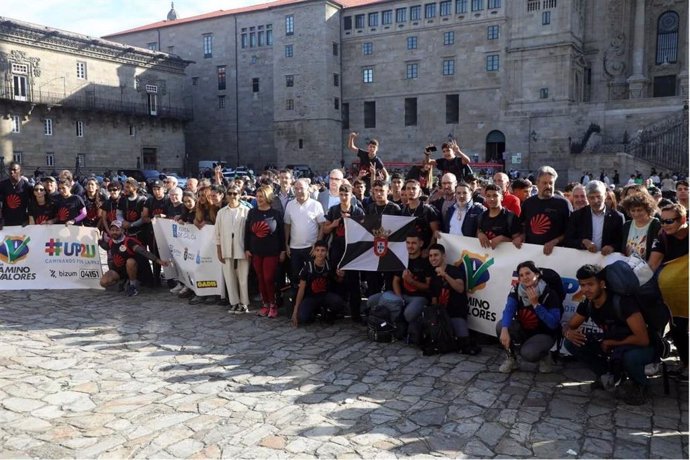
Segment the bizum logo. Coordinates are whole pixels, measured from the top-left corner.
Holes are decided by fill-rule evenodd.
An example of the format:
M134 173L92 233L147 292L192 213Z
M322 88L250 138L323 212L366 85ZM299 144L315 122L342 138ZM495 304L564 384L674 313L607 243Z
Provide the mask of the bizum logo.
M494 263L494 258L487 255L484 256L464 250L461 255L461 262L465 270L466 275L467 291L470 293L483 289L490 278L489 269Z
M0 248L0 260L8 264L13 264L26 258L29 252L28 244L30 241L30 237L26 236L6 236Z

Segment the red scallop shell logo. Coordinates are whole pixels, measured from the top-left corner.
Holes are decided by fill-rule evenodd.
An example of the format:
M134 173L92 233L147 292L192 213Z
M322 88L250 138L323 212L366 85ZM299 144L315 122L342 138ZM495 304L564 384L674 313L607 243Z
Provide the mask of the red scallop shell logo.
M489 240L491 240L497 236L491 231L486 231L485 234Z
M18 195L14 194L11 194L7 196L6 201L7 206L11 209L18 209L21 204L21 199Z
M66 207L61 207L58 212L57 215L57 220L60 222L64 222L68 220L69 216L69 211Z
M550 230L551 226L551 222L548 216L542 214L538 214L531 218L530 222L530 226L531 230L534 235L542 235L546 233Z
M439 297L438 302L440 305L447 306L449 302L450 298L450 290L446 288L443 288L440 293Z
M116 253L113 257L113 263L116 267L120 267L124 266L126 261L125 260L121 255L117 254Z
M116 220L117 212L114 208L113 210L109 211L108 210L107 217L109 222Z
M153 210L152 215L155 216L159 216L164 213L164 210L159 208L157 208Z
M521 325L526 329L531 330L536 329L538 325L538 318L533 310L529 308L521 308L518 312L518 320Z
M319 293L326 292L327 286L327 282L326 278L322 277L313 280L311 284L312 292L315 293Z
M251 227L251 231L255 234L257 238L265 238L270 233L270 229L268 225L265 221L258 221L253 223Z
M126 219L127 221L132 222L136 221L139 217L139 213L135 210L130 210L127 212Z
M406 291L409 292L415 292L417 291L416 287L413 286L405 280L403 278L403 285Z
M87 218L89 219L93 219L97 217L97 213L98 209L94 206L94 207L89 208L87 212Z
M48 220L48 216L44 215L38 215L35 220L36 224L41 224L47 221Z

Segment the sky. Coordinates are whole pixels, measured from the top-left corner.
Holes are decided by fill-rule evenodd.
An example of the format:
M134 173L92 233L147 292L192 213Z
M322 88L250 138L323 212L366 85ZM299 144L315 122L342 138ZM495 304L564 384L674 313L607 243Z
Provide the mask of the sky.
M87 35L98 37L159 21L165 19L170 8L170 0L26 0L22 8L0 10L0 15L41 25ZM231 9L259 3L266 3L271 0L176 0L174 4L179 19L223 9ZM10 0L0 0L4 3Z

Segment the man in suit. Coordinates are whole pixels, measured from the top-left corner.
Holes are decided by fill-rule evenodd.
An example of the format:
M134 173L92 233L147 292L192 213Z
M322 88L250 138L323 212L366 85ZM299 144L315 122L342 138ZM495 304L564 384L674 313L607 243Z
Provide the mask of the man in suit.
M455 189L455 195L456 201L454 205L449 208L443 221L443 231L447 233L456 234L465 236L476 237L477 233L479 216L487 209L479 203L474 203L471 197L472 193L470 186L464 182L460 182Z
M569 220L565 238L565 246L577 249L584 249L594 253L599 252L603 255L607 255L613 252L621 252L622 239L621 238L624 216L616 210L607 208L605 204L606 187L603 182L596 180L591 180L585 187L587 197L589 205L572 213Z
M333 169L329 174L328 185L328 189L319 193L318 200L321 204L325 213L333 206L340 204L339 189L343 182L343 172L339 169Z

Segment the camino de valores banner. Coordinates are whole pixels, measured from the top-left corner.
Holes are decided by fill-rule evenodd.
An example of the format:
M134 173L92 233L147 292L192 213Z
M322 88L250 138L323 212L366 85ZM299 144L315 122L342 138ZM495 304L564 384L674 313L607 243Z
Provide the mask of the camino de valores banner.
M169 267L164 267L164 272L167 279L177 279L200 296L215 295L225 296L224 280L220 263L217 259L214 230L214 225L206 225L200 229L191 224L182 224L170 219L160 218L153 218L153 224L154 232L161 259L174 261Z
M579 284L575 275L578 269L585 264L596 264L605 266L617 260L626 258L618 252L607 256L574 249L556 247L550 256L543 255L543 245L523 244L520 250L511 243L501 243L496 249L482 248L476 238L441 233L439 241L446 248L446 262L457 266L464 265L466 270L466 285L469 303L469 328L490 335L495 335L495 326L501 319L506 300L512 286L517 283L516 267L519 263L530 260L540 267L553 269L561 276L566 293L562 323L566 323L576 310L577 306L584 298L579 291ZM589 322L584 324L584 329L598 329L593 323Z
M99 282L102 275L102 268L98 244L99 234L97 229L78 226L52 225L30 225L26 226L7 226L0 230L0 290L49 289L101 289Z

